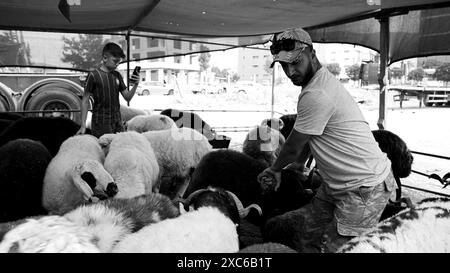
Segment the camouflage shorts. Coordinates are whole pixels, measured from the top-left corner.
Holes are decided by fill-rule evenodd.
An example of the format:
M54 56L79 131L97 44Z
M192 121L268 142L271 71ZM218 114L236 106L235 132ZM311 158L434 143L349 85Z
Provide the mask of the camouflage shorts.
M330 189L324 184L322 184L312 202L306 207L302 208L304 217L301 239L303 247L303 251L308 252L325 251L335 251L341 245L353 237L358 235L377 224L384 209L390 197L396 186L392 171L383 182L378 185L371 187L362 186L354 190L337 192Z

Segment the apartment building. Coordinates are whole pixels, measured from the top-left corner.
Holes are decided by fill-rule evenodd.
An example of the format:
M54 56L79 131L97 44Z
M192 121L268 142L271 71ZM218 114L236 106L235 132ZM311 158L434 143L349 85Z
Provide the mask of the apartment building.
M200 68L198 60L198 54L191 54L193 55L176 56L146 60L136 61L130 62L130 70L137 66L141 66L141 81L152 81L165 82L169 84L187 85L193 82L198 81ZM175 55L195 51L199 45L191 42L174 40L158 39L143 37L131 37L130 42L130 60L136 59L154 57L160 55ZM119 44L126 50L126 42L123 38L112 37L112 41ZM118 68L119 71L124 73L126 70L126 64L121 64Z

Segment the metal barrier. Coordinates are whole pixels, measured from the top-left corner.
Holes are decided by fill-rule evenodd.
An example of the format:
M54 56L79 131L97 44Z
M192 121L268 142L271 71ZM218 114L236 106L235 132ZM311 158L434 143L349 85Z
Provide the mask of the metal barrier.
M443 186L443 188L446 188L449 184L450 186L450 172L447 173L442 177L437 174L433 173L429 175L420 171L412 170L413 173L424 176L430 179L434 179L440 182ZM407 185L402 184L403 187L410 188L416 190L435 194L447 197L450 197L450 194L447 194L443 193L415 187ZM450 157L437 155L426 153L414 151L411 151L411 153L427 156L441 159L450 160Z

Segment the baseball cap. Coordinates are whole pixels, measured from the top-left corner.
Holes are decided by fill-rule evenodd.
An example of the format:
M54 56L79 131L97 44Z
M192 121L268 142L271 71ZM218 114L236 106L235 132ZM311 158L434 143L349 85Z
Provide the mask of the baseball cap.
M301 28L290 28L279 34L275 34L273 38L271 48L271 52L274 58L271 67L273 67L274 63L278 61L286 62L291 63L297 58L299 53L304 47L308 46L312 46L312 41L310 35L306 31Z

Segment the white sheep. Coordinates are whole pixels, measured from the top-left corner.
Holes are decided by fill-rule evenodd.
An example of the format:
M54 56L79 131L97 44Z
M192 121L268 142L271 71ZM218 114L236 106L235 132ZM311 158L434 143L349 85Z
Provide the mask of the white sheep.
M25 253L99 253L100 251L94 243L92 234L86 228L79 225L62 216L52 215L54 216L47 216L37 219L30 219L6 233L0 245L0 253L12 253L16 252Z
M337 252L354 253L450 253L450 199L440 198L429 198L421 201L415 206L381 222L373 229L360 236L354 238L341 247Z
M149 253L203 253L236 252L239 250L239 242L237 228L239 224L239 216L238 209L232 197L223 190L217 189L209 189L194 193L194 198L188 198L193 205L193 210L186 212L182 209L182 215L176 218L164 220L158 223L147 226L135 233L128 235L113 248L113 252L120 253L138 252ZM185 204L189 207L191 204Z
M96 137L89 135L78 135L69 138L62 143L58 152L49 164L46 170L43 186L42 200L44 208L51 214L62 214L74 208L79 205L105 197L105 193L109 196L114 196L117 192L117 185L113 182L113 178L103 167L104 154L100 146Z
M99 143L103 146L108 146L108 152L104 164L105 169L110 173L118 187L119 193L115 196L118 198L130 198L152 192L155 185L159 177L160 169L152 147L146 138L142 134L132 131L128 132L123 132L115 134L106 134L99 138Z
M263 162L266 162L269 166L273 164L278 156L285 139L281 133L277 130L271 128L267 126L258 126L250 130L245 139L243 145L243 152L248 155L254 158Z
M177 217L180 213L168 197L156 193L149 195L144 195L129 199L123 199L111 198L97 203L82 205L62 216L45 216L39 219L27 219L25 223L19 223L7 232L0 246L1 252L110 252L117 242L123 239L127 235L139 230L143 227L165 219Z
M165 194L172 198L179 196L183 196L185 190L188 185L190 174L200 161L203 156L211 151L212 147L205 136L190 128L173 128L168 130L152 131L143 133L153 148L159 164L162 178L163 176L169 179L162 182L157 187L161 193Z
M164 130L169 129L176 126L175 122L170 118L164 115L156 114L152 115L139 115L134 117L128 121L127 121L125 126L127 131L135 131L141 133L149 131Z

